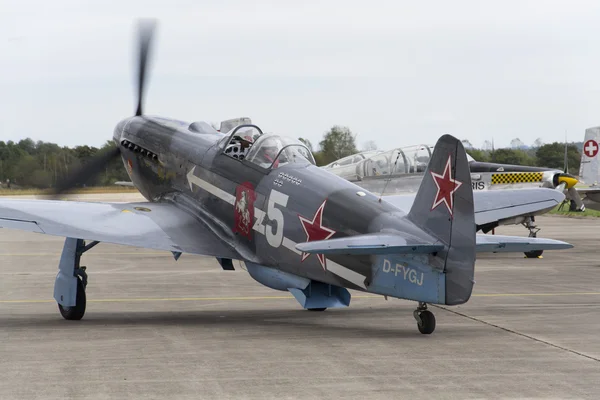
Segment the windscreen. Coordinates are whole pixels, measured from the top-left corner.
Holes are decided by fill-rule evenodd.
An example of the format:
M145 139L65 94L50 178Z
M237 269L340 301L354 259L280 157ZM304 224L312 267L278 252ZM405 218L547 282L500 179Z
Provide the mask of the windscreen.
M254 144L248 153L246 159L264 168L275 168L290 163L308 163L315 164L314 158L310 152L301 142L297 140L276 135L262 135Z

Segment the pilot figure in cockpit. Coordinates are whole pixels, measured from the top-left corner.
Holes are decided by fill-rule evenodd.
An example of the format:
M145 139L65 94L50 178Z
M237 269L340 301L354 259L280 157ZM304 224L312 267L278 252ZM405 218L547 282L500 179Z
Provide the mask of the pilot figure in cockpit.
M273 168L277 168L280 160L276 160L279 150L279 146L273 143L266 143L262 146L255 159L256 164L257 164L264 168L269 168L273 164Z
M281 151L285 145L276 137L268 138L258 145L260 146L257 150L255 157L252 161L260 166L264 168L276 168L288 161L285 153Z

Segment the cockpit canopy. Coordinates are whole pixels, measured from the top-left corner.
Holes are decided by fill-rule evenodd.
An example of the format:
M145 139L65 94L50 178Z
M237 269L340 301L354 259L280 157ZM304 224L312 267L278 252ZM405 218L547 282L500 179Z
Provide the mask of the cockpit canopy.
M264 168L277 168L282 165L290 163L301 163L305 164L310 163L314 165L315 161L311 153L302 142L298 140L273 134L266 134L259 137L252 146L246 157L247 160Z
M236 159L251 162L265 169L274 168L290 163L315 164L314 158L306 146L298 140L274 134L263 134L261 130L257 126L248 124L236 127L227 137L223 152L226 155Z

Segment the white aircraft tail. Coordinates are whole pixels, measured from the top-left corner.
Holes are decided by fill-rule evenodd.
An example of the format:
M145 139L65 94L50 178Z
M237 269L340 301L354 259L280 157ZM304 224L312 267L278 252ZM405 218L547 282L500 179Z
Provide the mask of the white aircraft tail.
M585 134L579 173L580 181L588 185L592 185L600 183L600 167L599 163L600 151L600 127L594 127L586 129Z

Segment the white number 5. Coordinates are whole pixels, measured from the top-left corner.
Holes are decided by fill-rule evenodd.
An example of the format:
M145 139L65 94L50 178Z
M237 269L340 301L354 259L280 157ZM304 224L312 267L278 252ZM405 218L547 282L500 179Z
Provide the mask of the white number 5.
M274 228L270 223L265 232L266 239L270 246L278 248L282 244L284 223L284 216L281 210L275 207L276 204L286 208L289 196L273 189L270 194L268 201L267 212L267 218L272 221L276 221L276 225Z

